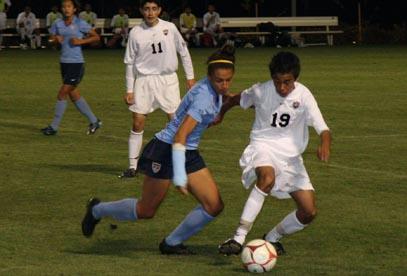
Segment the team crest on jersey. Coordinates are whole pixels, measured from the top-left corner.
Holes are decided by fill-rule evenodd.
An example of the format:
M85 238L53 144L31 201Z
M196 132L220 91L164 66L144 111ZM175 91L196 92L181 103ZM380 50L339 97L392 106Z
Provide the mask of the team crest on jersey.
M153 173L157 173L159 172L161 168L161 164L156 162L152 162L152 169Z
M296 100L293 104L293 108L296 109L300 106L300 103L297 101Z
M166 36L168 33L169 32L168 29L164 29L166 30L163 30L164 35Z

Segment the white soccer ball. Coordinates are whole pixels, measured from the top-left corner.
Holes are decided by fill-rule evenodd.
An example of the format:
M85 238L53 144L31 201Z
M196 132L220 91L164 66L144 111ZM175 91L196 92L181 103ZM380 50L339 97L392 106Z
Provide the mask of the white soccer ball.
M247 243L243 249L241 255L241 259L245 268L250 272L261 273L269 271L275 266L277 259L277 253L273 245L266 241L261 239L256 239Z

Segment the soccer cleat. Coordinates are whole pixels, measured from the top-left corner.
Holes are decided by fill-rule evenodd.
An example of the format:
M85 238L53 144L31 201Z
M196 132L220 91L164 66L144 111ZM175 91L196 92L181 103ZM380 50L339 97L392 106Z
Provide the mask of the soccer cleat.
M58 131L54 129L50 126L46 126L48 127L41 129L41 131L44 135L48 136L55 135L57 132Z
M133 168L131 168L124 170L120 176L119 174L119 178L132 178L137 176L138 172L138 170Z
M274 247L276 251L278 256L284 255L286 252L283 246L280 242L272 242L267 240L266 237L267 234L264 234L263 236L263 240L267 241L274 246Z
M88 202L86 208L87 209L84 217L82 221L82 232L85 237L90 237L93 233L96 226L100 221L100 219L96 219L92 214L92 210L94 206L100 203L100 200L96 198L90 198Z
M174 246L171 246L166 243L165 239L163 239L159 246L159 251L160 249L161 254L166 255L194 255L195 253L190 250L184 245L182 243Z
M90 135L94 134L98 128L99 129L101 127L102 123L98 118L97 121L94 123L89 124L87 134Z
M225 241L225 242L218 246L219 253L222 254L226 255L228 256L233 254L236 255L240 254L242 250L242 245L235 240L233 239L229 239Z

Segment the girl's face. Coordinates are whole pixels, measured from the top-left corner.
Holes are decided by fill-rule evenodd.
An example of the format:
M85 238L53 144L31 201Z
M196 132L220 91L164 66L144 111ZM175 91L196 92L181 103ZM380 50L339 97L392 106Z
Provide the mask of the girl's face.
M71 17L75 14L76 10L75 6L74 6L73 2L68 0L69 1L64 1L62 4L62 11L65 17Z
M140 10L141 14L142 14L145 21L149 26L155 25L158 21L158 18L161 12L161 8L155 3L153 3L147 2Z
M211 84L215 91L219 94L224 95L229 91L234 73L234 70L229 68L218 68L213 71L213 73L207 78L210 80Z

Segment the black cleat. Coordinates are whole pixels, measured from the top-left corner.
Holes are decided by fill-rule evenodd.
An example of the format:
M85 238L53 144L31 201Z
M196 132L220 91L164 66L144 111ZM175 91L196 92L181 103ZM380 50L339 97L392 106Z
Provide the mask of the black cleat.
M85 237L90 237L93 233L96 226L100 221L100 219L96 219L92 214L92 210L94 206L100 203L100 200L96 198L90 198L88 202L86 208L87 209L84 217L82 221L82 232Z
M286 254L286 252L283 246L280 242L272 242L267 240L266 238L266 234L263 235L263 240L267 241L274 246L274 247L276 251L278 256L280 256Z
M161 254L168 255L194 255L195 253L190 250L184 245L182 243L174 246L171 246L166 243L165 239L163 239L159 246L159 251L160 249Z
M98 118L97 121L94 123L89 124L87 134L90 135L94 134L97 130L98 129L101 127L102 123Z
M54 129L50 126L46 126L48 127L41 129L41 131L44 135L49 136L55 135L57 132L58 131Z
M121 178L132 178L137 176L138 172L138 170L133 168L129 168L129 169L124 170L122 174L117 177Z
M236 255L240 254L242 250L242 245L235 240L233 239L229 239L225 241L225 242L218 246L219 253L222 254L226 255L228 256L233 254Z

